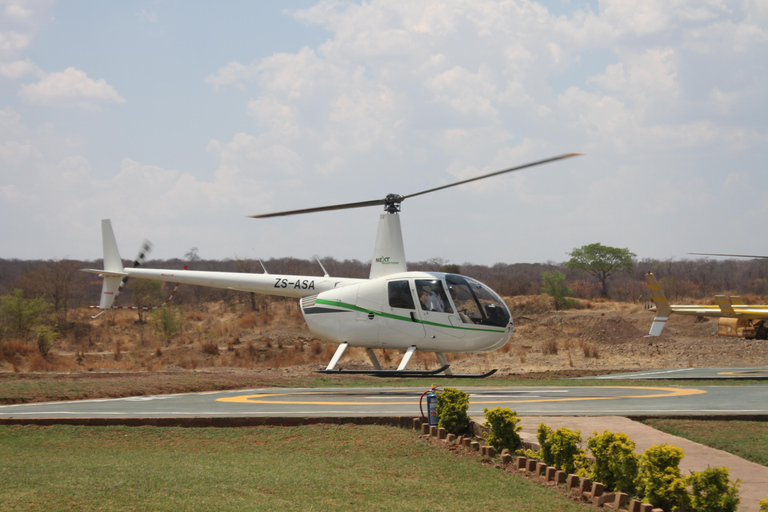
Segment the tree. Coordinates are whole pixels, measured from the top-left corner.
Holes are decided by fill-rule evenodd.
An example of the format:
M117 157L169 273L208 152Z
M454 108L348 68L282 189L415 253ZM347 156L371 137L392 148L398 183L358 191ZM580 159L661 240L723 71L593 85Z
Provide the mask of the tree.
M437 270L440 272L456 274L460 274L461 272L460 266L456 264L444 264Z
M193 269L201 259L198 253L199 249L196 247L192 247L185 253L184 257L191 265ZM191 286L195 299L196 305L199 309L202 301L202 286Z
M565 275L556 269L554 272L544 271L541 275L543 283L543 291L552 297L554 302L555 310L565 309L568 303L567 297L573 294L573 290L565 284Z
M130 281L129 288L131 292L132 305L137 308L138 322L142 324L146 323L145 317L147 313L147 309L140 309L143 307L155 307L165 299L162 284L158 281L153 281L141 279L135 279Z
M23 289L14 289L12 293L6 296L0 297L0 316L11 332L24 339L28 337L30 332L41 323L41 315L49 307L44 299L38 298L33 298L29 299L24 297Z
M601 285L601 294L602 298L608 298L607 279L617 273L631 273L633 269L633 259L637 256L626 248L617 248L604 246L599 243L595 243L576 248L570 253L571 259L564 264L570 271L578 273L587 273L597 278Z
M153 311L152 316L154 323L155 330L161 335L166 344L170 344L170 340L178 333L182 330L182 321L179 314L176 309L169 305L165 305L157 310Z

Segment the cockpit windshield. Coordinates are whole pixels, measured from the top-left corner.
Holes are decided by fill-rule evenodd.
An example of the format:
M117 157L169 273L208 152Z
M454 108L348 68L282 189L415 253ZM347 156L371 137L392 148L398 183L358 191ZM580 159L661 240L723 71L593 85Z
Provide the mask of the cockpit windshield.
M489 288L481 283L470 278L448 273L445 277L451 297L462 319L468 323L506 327L510 319L510 312L500 297Z

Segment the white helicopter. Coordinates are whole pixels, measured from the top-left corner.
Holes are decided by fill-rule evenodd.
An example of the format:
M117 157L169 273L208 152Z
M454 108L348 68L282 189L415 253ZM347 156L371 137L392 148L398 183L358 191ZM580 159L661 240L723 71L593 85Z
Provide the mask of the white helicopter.
M496 350L504 346L512 335L513 323L510 312L502 298L487 286L469 277L442 272L407 272L399 215L401 202L409 198L490 177L578 155L570 153L530 163L404 196L389 193L384 199L259 215L252 218L262 218L382 205L386 212L380 215L369 279L330 277L323 267L324 276L257 274L225 272L139 268L149 247L146 242L133 267L124 267L109 219L102 220L104 269L83 269L103 277L102 295L99 306L92 306L103 311L114 307L114 300L128 277L299 298L301 310L309 329L316 337L340 344L323 373L410 377L442 374L446 377L487 377L497 370L481 374L453 374L444 353L476 353ZM349 346L366 348L373 370L335 369ZM434 352L441 367L433 370L409 371L406 367L417 350ZM383 370L373 349L399 350L405 353L396 370Z

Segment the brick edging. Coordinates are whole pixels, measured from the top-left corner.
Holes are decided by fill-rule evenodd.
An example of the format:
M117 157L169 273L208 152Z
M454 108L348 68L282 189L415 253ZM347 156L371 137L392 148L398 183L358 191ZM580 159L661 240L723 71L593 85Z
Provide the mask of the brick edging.
M607 507L622 512L664 512L662 508L655 508L650 504L644 503L636 499L630 499L626 493L616 492L606 492L603 483L593 482L588 478L566 473L537 460L521 456L515 457L505 449L501 454L502 464L511 465L515 471L537 479L543 484L558 485L564 485L567 494L585 503L590 503L596 507ZM496 457L496 450L491 446L486 446L477 441L473 441L469 438L447 434L443 428L421 424L420 418L413 418L413 428L425 434L443 441L447 444L456 444L470 447L473 450L481 452L484 457L492 458ZM477 424L470 424L470 431L481 433Z

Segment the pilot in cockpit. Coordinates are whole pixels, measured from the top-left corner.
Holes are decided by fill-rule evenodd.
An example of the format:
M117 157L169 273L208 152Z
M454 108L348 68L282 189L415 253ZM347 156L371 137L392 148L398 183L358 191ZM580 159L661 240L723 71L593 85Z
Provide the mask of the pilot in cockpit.
M422 289L426 295L424 302L424 305L427 310L432 311L444 312L445 308L442 300L439 296L434 290L434 287L430 285L424 285Z

